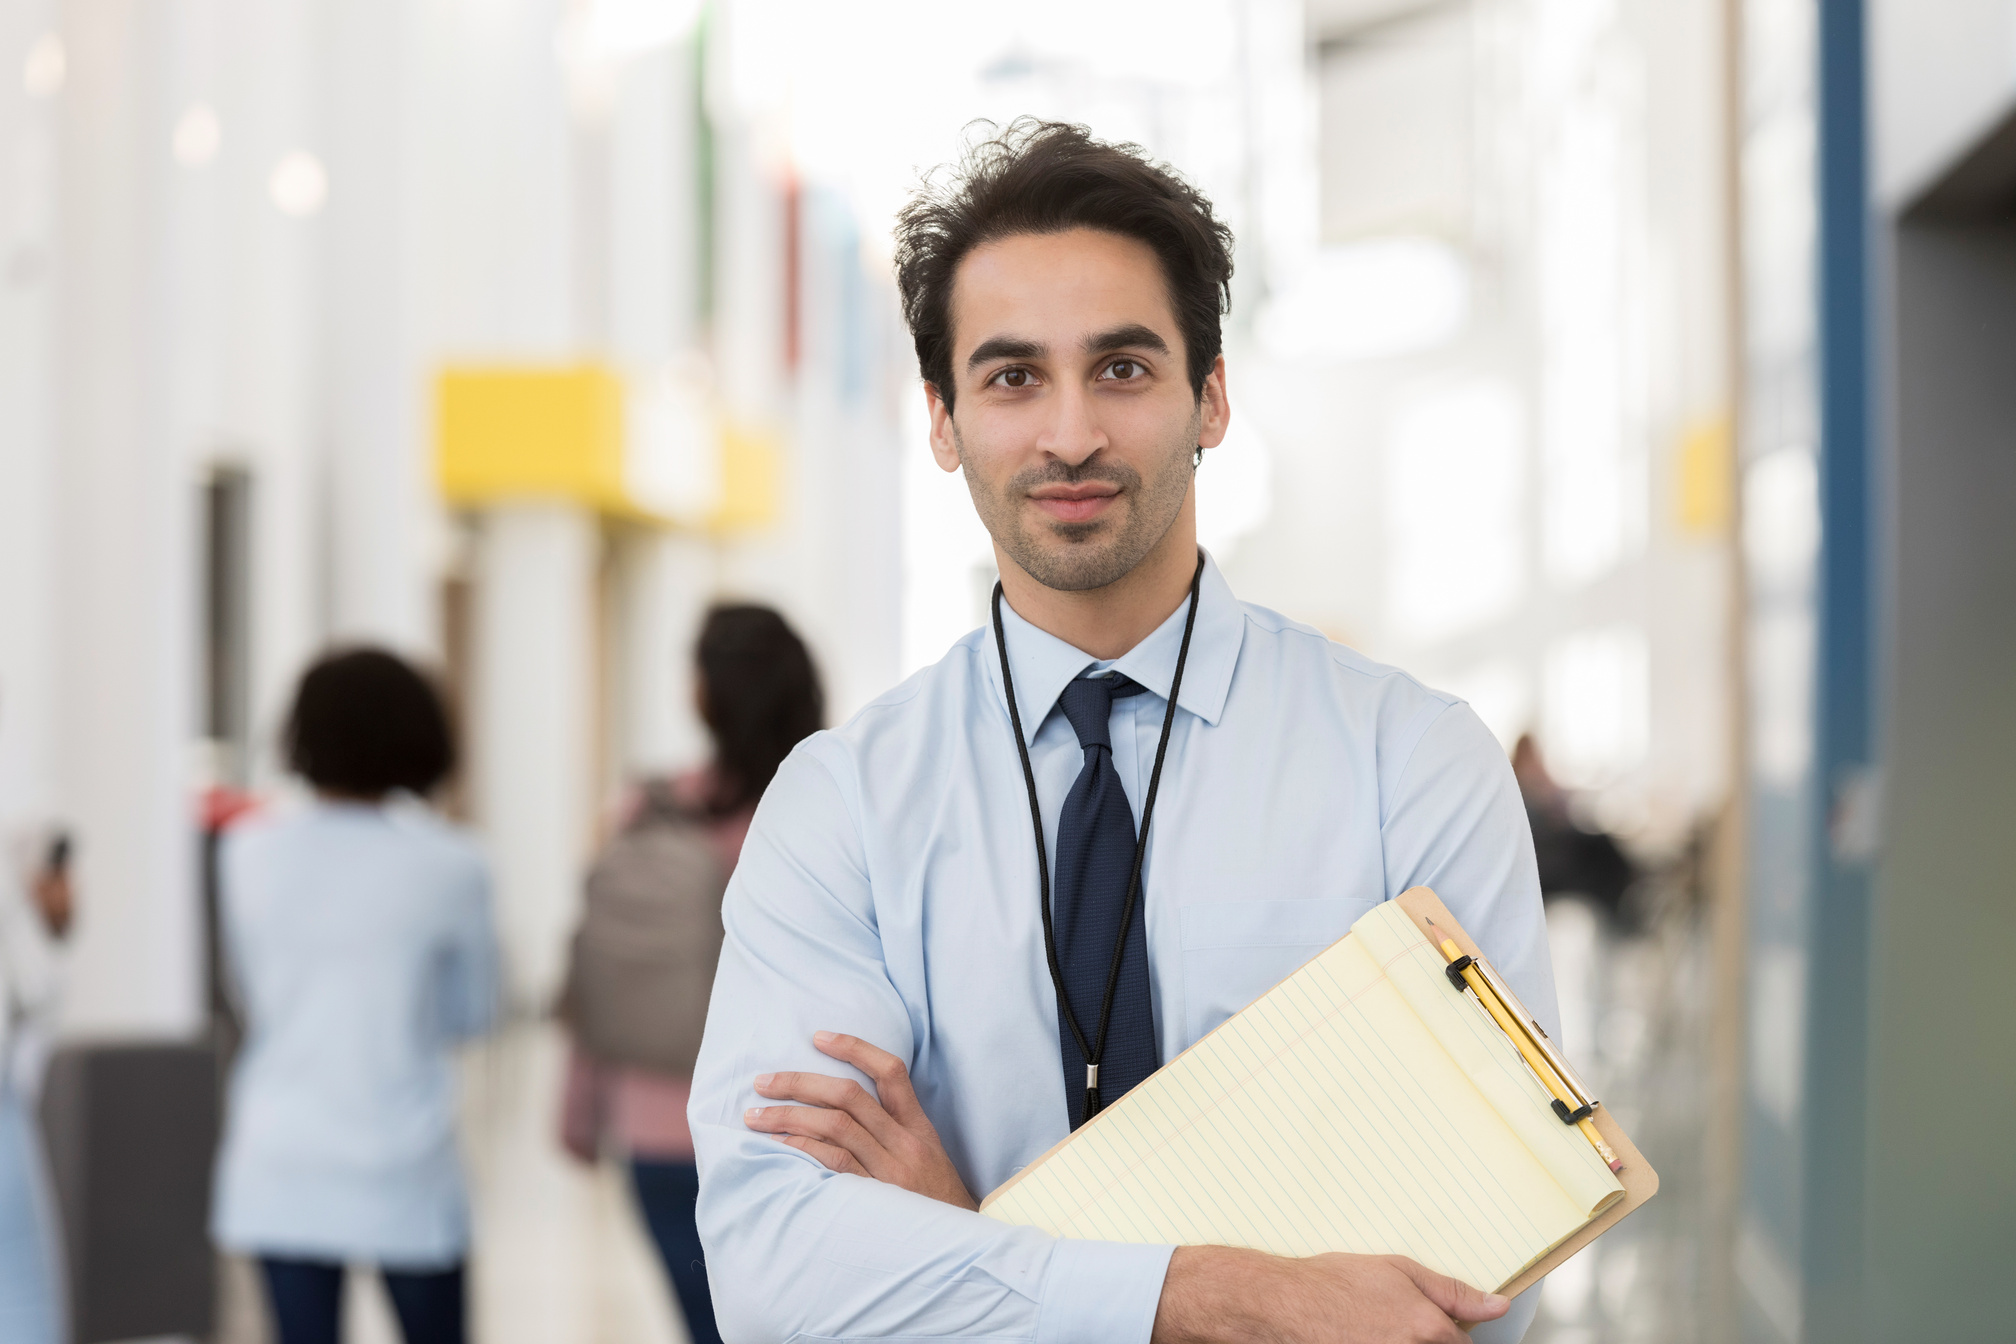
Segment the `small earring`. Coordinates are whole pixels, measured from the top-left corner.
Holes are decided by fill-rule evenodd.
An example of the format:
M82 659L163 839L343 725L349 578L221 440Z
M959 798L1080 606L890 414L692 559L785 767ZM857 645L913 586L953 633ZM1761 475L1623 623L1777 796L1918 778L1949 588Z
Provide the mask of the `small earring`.
M1204 456L1204 450L1200 443L1193 451L1193 469L1200 467Z

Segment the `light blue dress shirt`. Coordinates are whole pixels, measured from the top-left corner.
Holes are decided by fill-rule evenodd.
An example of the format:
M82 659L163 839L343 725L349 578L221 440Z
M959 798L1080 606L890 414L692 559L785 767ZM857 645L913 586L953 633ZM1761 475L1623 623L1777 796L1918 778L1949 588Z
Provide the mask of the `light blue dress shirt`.
M1172 1248L1054 1239L855 1175L841 1175L743 1123L757 1073L781 1069L850 1073L811 1045L815 1030L850 1032L906 1059L921 1101L970 1191L981 1197L1067 1134L1054 993L1043 950L1034 839L991 628L982 629L837 729L812 736L789 757L761 802L725 901L726 937L689 1109L701 1173L699 1219L719 1323L730 1344L823 1340L1025 1339L1035 1344L1146 1344ZM1142 879L1152 994L1162 1059L1176 1055L1347 931L1361 913L1419 883L1432 886L1552 1032L1558 1024L1529 826L1503 750L1469 707L1267 610L1239 602L1208 561ZM1051 856L1059 810L1084 757L1055 697L1080 672L1112 666L1148 689L1112 706L1113 757L1138 819L1185 622L1182 608L1125 657L1103 664L1003 609L1010 656ZM1517 1339L1538 1294L1477 1338Z
M468 1245L467 1200L455 1143L456 1095L451 1048L492 1024L498 993L498 960L486 867L471 843L418 807L319 804L232 830L221 854L222 915L230 965L247 1022L247 1036L232 1073L226 1129L216 1179L212 1232L223 1247L242 1252L425 1269L459 1262Z

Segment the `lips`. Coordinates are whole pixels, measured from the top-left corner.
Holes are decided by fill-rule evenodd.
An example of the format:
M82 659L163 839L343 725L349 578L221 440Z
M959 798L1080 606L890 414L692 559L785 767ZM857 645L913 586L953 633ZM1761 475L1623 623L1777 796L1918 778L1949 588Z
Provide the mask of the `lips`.
M1036 507L1055 521L1067 523L1081 523L1094 520L1109 508L1118 497L1120 491L1109 485L1078 487L1050 487L1030 497Z

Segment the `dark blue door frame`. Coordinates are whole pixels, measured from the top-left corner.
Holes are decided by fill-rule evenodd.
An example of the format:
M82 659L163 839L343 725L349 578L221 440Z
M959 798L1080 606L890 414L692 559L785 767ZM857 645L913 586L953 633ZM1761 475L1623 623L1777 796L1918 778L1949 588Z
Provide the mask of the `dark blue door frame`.
M1879 586L1873 325L1873 241L1868 124L1866 0L1818 0L1818 257L1821 543L1818 573L1813 785L1823 806L1813 809L1809 844L1808 959L1801 1196L1803 1326L1807 1339L1846 1340L1860 1338L1865 1212L1871 913L1874 888L1869 831L1876 789Z

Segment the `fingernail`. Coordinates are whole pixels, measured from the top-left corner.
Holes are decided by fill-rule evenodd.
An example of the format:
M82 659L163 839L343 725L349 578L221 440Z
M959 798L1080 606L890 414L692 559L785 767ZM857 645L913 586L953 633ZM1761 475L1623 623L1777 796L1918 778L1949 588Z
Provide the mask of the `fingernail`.
M755 1088L764 1089L773 1085L776 1076L773 1072L756 1076L754 1082Z
M814 1036L814 1043L822 1046L831 1043L835 1038L835 1033L830 1031L817 1031Z
M1494 1293L1486 1295L1486 1305L1493 1308L1500 1308L1508 1306L1510 1299Z
M760 1108L750 1108L745 1111L745 1121L753 1120L760 1115Z

